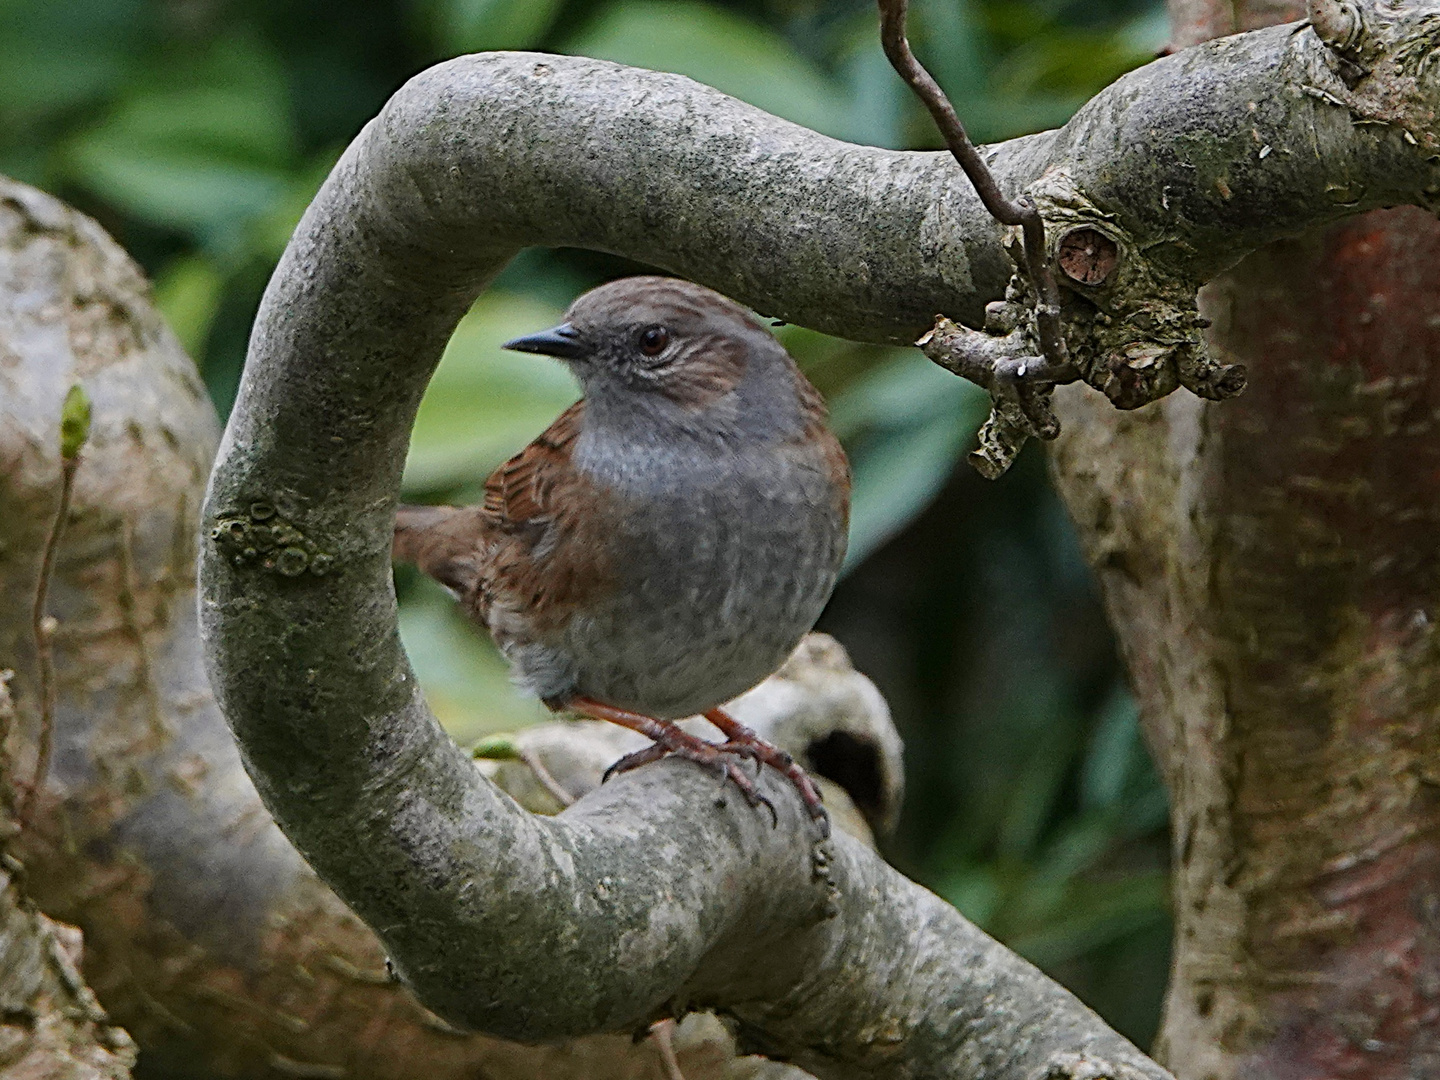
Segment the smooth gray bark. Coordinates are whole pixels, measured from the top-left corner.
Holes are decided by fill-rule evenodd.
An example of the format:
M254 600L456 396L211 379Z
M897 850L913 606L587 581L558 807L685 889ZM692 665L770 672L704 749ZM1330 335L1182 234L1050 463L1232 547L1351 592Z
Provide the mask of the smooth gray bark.
M122 1036L98 1029L83 997L58 998L50 974L69 979L49 924L30 904L84 932L84 974L112 1018L134 1036L150 1072L270 1079L279 1074L398 1080L415 1076L611 1080L652 1074L657 1046L622 1035L595 1035L543 1047L445 1029L387 977L379 943L302 861L264 812L204 679L198 641L194 538L203 488L220 430L192 365L154 310L141 271L94 222L33 188L0 178L0 572L0 687L9 668L17 716L0 711L0 869L11 855L24 863L22 899L11 885L0 894L0 1072L8 1079L57 1069L89 1032L120 1048ZM875 765L878 794L855 785L868 820L881 824L899 804L899 744L879 692L818 634L774 677L733 705L737 715L813 767L817 746L838 730L856 736L848 776ZM6 804L27 792L40 720L31 607L60 481L58 420L61 398L77 379L87 387L96 409L49 592L59 686L55 761L25 830L4 821ZM730 1033L703 1013L678 1026L673 1042L688 1080L777 1080L793 1070L752 1057L736 1058ZM526 756L578 793L615 758L587 758L583 726L567 722L529 729L518 737ZM506 762L497 782L519 800L544 790L519 762ZM866 820L835 789L826 795L837 825L867 836Z
M611 251L679 271L790 321L866 340L910 341L940 312L973 322L1007 284L1003 238L945 157L847 146L781 122L681 78L547 55L498 54L453 60L413 79L350 147L305 217L267 292L207 503L201 606L213 683L265 802L300 850L379 935L420 999L453 1022L528 1040L631 1027L702 1005L728 1012L752 1044L825 1076L1120 1077L1165 1075L1064 992L846 837L816 846L797 803L772 782L780 829L736 799L716 808L713 777L675 761L625 776L553 820L528 817L475 773L426 710L397 638L388 557L393 508L414 410L450 330L478 291L521 246L566 244ZM1350 86L1332 51L1306 27L1277 28L1185 51L1127 77L1089 103L1066 128L989 150L1002 185L1029 188L1054 223L1100 229L1119 246L1118 270L1069 311L1072 353L1136 369L1134 348L1199 347L1193 291L1204 280L1270 239L1388 202L1433 203L1437 188L1433 3L1378 36L1371 77ZM1163 359L1145 379L1156 395L1175 386Z

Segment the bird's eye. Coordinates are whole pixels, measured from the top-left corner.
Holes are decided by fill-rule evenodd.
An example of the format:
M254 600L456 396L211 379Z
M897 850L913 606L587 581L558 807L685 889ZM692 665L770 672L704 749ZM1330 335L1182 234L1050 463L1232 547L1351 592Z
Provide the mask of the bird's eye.
M639 348L644 355L653 357L659 355L670 342L670 334L663 326L650 326L641 332L638 339Z

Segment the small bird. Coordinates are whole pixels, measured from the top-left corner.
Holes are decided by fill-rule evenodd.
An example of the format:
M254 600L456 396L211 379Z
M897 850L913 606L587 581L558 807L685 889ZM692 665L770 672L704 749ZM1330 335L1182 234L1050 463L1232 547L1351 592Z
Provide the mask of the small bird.
M744 757L781 770L799 790L812 816L826 827L820 796L803 769L719 708L777 670L815 621L833 590L846 549L850 485L848 460L828 425L824 401L780 344L747 309L711 290L679 279L643 275L614 281L580 296L555 328L508 342L505 348L564 360L581 385L582 398L488 479L481 506L400 506L392 551L447 587L473 619L487 628L511 666L516 682L551 708L614 722L648 736L654 744L618 761L611 774L673 754L717 769L755 805L771 806L736 763ZM698 713L720 729L726 741L713 744L689 734L672 722Z

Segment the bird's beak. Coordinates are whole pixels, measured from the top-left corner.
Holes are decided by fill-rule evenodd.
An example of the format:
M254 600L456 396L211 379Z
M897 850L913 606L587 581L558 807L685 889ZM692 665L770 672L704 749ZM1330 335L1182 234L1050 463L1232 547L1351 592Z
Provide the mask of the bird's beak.
M569 323L562 323L554 328L535 334L514 339L503 344L502 349L545 355L565 359L578 359L586 354L587 348L580 335Z

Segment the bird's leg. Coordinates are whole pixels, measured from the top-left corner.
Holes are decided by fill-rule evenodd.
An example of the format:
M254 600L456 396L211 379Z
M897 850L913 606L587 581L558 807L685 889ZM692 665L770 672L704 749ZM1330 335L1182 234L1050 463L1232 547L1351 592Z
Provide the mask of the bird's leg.
M732 718L723 709L715 708L703 714L705 718L725 735L727 741L722 747L727 751L746 754L782 773L797 789L812 818L821 824L828 836L829 820L819 792L809 777L787 752L762 739L749 728Z
M654 740L655 745L625 756L606 770L605 779L658 759L668 753L713 769L736 786L751 806L765 806L771 813L773 822L778 825L778 816L772 803L755 788L754 784L731 759L735 755L759 757L749 746L732 748L729 744L715 745L691 735L672 723L604 704L589 698L578 697L565 702L565 708L585 716L618 724Z

